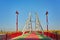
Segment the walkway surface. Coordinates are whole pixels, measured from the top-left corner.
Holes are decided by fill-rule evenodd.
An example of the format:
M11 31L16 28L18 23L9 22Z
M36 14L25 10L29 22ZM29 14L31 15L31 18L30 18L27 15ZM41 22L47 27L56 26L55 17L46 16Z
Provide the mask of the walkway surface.
M32 32L30 35L25 38L25 40L39 40L39 38L36 34L35 32Z

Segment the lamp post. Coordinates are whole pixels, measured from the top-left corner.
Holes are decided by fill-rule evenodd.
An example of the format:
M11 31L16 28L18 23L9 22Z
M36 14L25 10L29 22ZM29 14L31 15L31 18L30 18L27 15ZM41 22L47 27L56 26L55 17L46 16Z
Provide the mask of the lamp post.
M47 30L48 32L48 11L46 11L46 20Z
M16 12L16 32L18 32L18 14L19 14L17 10Z

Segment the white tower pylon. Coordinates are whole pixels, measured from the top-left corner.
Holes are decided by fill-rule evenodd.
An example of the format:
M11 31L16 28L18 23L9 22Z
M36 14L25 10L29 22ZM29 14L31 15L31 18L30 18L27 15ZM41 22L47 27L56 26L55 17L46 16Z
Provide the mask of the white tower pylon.
M29 13L29 18L28 18L22 31L24 35L24 32L28 31L32 32L32 24L31 17L31 13Z
M43 35L43 29L41 25L41 22L39 20L38 14L36 13L35 25L35 31L41 31Z

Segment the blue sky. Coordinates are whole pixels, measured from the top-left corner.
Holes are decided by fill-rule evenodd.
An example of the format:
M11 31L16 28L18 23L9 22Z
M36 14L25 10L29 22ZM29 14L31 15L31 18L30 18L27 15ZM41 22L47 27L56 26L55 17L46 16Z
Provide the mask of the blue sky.
M48 17L49 21L48 19L49 23L49 30L55 30L60 29L60 0L0 0L0 30L7 31L13 31L11 30L15 31L16 26L15 28L16 24L15 26L16 22L16 13L15 13L17 9L19 13L19 30L22 30L24 26L26 20L27 20L29 13L30 11L32 14L32 18L34 21L35 12L38 12L39 17L41 22L41 24L44 30L45 29L46 31L46 15L45 14L48 9L48 14L49 12Z

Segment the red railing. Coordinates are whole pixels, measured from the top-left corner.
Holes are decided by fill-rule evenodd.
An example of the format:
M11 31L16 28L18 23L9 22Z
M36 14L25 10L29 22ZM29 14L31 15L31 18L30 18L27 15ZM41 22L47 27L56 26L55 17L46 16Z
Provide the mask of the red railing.
M48 37L52 38L54 40L55 39L56 40L60 40L60 36L57 32L53 33L49 32L44 32L44 36L45 35ZM41 30L40 32L39 30L38 33L42 34Z
M46 36L56 40L60 40L60 35L56 33L44 32L44 36L45 34Z

